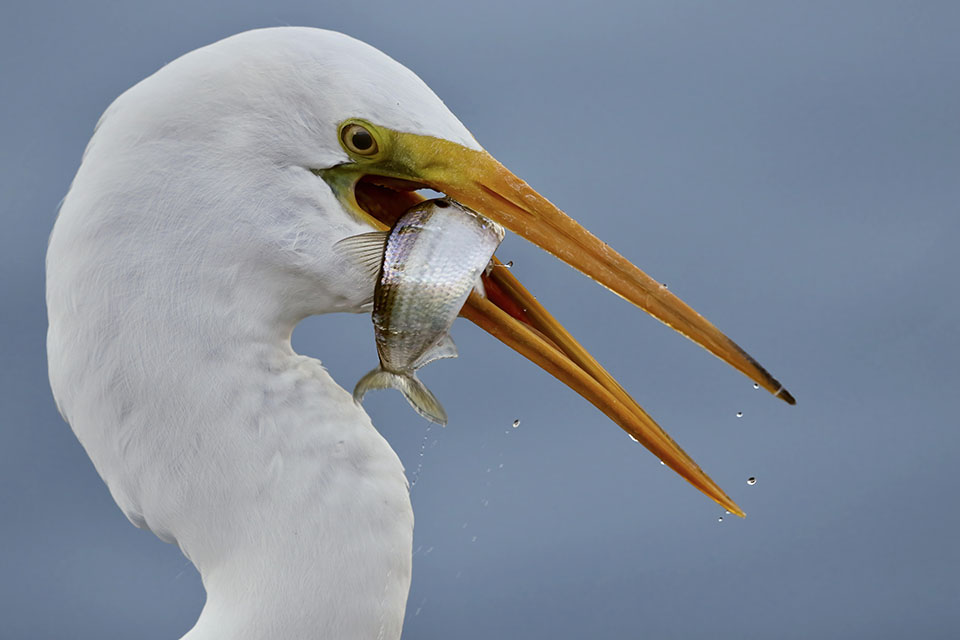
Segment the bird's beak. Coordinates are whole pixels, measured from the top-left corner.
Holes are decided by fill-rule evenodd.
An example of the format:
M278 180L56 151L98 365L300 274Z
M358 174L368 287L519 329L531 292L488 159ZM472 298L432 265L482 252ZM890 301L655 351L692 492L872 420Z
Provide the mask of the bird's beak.
M390 132L390 157L373 165L353 182L355 203L385 226L391 226L401 212L416 200L411 190L424 186L444 193L521 236L620 295L744 373L748 378L792 405L794 401L786 389L741 348L671 292L565 214L483 150L470 149L450 141L415 134ZM740 509L590 355L505 268L493 268L485 280L486 299L474 293L460 313L582 395L681 476L733 514L744 515Z

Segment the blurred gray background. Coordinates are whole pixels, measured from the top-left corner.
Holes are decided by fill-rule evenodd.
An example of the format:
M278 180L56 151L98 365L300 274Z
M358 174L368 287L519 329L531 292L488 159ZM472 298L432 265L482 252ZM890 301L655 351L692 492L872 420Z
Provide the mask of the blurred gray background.
M464 320L454 328L462 357L426 368L423 376L451 413L450 426L429 430L395 392L371 394L365 406L418 480L412 493L417 519L414 573L405 638L957 638L960 606L956 462L960 441L956 414L960 172L960 4L953 2L619 2L615 3L451 2L195 1L6 3L0 11L0 584L0 639L180 638L204 604L199 577L177 550L128 524L52 402L46 378L43 259L47 235L98 116L118 93L184 52L251 27L302 24L341 30L377 46L421 75L498 159L716 323L780 378L799 399L795 408L775 400L717 359L527 243L510 237L498 253L528 286L748 512L747 520L729 517L667 469L578 396ZM310 318L294 335L297 350L322 358L339 383L349 387L376 361L369 322L359 315Z

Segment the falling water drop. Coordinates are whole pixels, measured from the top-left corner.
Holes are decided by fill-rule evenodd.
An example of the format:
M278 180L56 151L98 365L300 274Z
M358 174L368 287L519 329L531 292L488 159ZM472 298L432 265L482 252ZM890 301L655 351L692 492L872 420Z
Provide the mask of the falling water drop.
M760 387L759 383L754 383L753 386L754 389L759 389Z
M724 518L721 516L719 517L718 518L718 522L723 522Z
M747 484L751 486L755 485L757 481L756 477L749 477L747 480Z
M743 413L742 411L738 411L736 414L737 419L738 418L742 418L743 417Z
M520 425L520 419L515 419L512 424L513 429L514 428L518 428Z
M410 483L410 487L413 488L419 479L423 464L423 459L428 438L429 438L431 427L428 423L422 440L419 452L419 459L418 464L412 476ZM435 440L434 444L436 444Z

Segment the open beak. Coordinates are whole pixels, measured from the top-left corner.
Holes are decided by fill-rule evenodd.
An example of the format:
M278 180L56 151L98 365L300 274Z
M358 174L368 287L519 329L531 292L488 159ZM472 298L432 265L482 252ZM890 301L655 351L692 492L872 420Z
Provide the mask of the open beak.
M796 402L783 386L741 348L671 292L604 243L510 172L485 151L467 148L449 141L415 134L392 132L390 162L383 162L352 183L356 205L383 225L391 226L402 212L419 198L412 190L425 186L444 193L521 236L620 295L739 370L756 383L792 405ZM461 314L560 380L593 404L663 462L731 513L745 514L595 360L535 299L506 268L494 268L485 279L486 299L473 292Z

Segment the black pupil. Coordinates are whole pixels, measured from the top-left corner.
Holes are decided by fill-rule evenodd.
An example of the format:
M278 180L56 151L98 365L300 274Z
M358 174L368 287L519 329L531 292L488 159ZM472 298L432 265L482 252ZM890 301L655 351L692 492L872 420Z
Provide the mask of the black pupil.
M357 150L364 151L370 149L373 145L374 141L370 133L363 129L357 128L351 135L351 141L353 145Z

